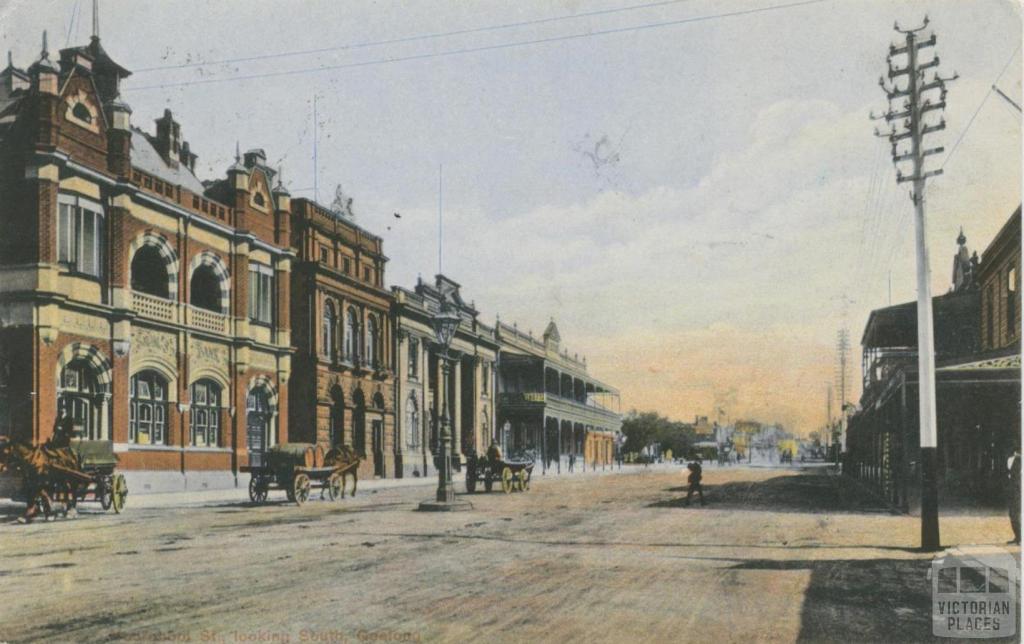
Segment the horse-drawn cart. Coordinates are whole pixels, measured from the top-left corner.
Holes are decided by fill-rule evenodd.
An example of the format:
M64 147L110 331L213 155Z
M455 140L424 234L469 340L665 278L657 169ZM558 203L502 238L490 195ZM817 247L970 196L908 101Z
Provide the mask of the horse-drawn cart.
M32 446L25 443L4 442L0 447L0 470L10 467L23 476L22 496L28 505L22 519L28 521L40 512L48 519L61 512L66 515L75 513L78 501L96 501L105 510L113 509L117 514L123 510L128 492L124 475L116 472L117 459L111 441L87 440L76 440L65 446L58 447L51 444Z
M307 501L314 484L321 490L321 499L326 494L330 500L341 500L345 495L345 480L350 474L353 479L352 495L356 493L357 479L356 471L360 460L353 450L347 447L333 448L325 454L321 447L305 443L284 443L272 447L261 454L258 465L242 466L241 471L250 473L249 496L253 504L267 501L269 489L284 490L289 501L301 505Z
M529 490L534 464L533 459L523 458L502 459L500 455L478 457L474 455L468 455L465 480L467 492L474 493L478 483L483 483L485 491L490 492L495 481L500 482L501 489L507 494L515 490L524 492Z

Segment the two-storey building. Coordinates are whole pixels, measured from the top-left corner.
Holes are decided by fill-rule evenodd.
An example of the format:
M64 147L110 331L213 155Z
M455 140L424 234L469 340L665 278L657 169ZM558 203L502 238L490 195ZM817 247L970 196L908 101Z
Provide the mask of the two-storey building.
M560 333L552 319L540 340L499 321L496 329L500 348L498 421L506 451L532 451L541 461L544 470L554 468L560 471L567 468L570 456L582 466L610 465L615 457L615 444L621 429L621 416L618 409L619 394L616 389L601 382L588 373L586 362L560 348Z
M290 371L289 277L293 255L289 247L290 202L286 191L274 188L275 173L254 157L230 166L224 179L205 185L195 175L196 156L169 110L157 120L154 134L131 126L132 111L119 97L120 82L131 73L109 58L95 35L87 46L64 49L55 58L45 49L25 72L10 65L0 76L0 330L0 434L37 443L49 439L60 413L69 414L81 438L111 441L134 492L233 485L250 452L287 439L287 382Z
M454 463L461 463L468 453L484 454L491 441L496 439L495 406L496 368L498 357L498 345L494 329L480 322L475 306L462 298L459 284L442 275L437 275L433 285L419 280L413 290L392 286L394 297L393 317L396 327L397 406L402 434L396 451L403 476L424 476L431 474L439 442L439 415L447 410L452 436L451 449ZM448 350L447 380L444 362L433 331L432 319L441 309L443 301L462 318Z
M292 200L292 243L298 255L292 274L291 304L297 350L291 387L291 434L294 440L320 444L326 449L338 445L352 446L363 458L359 473L363 477L393 477L402 470L400 441L394 411L393 340L390 292L383 286L386 261L380 237L366 232L346 216L306 199Z

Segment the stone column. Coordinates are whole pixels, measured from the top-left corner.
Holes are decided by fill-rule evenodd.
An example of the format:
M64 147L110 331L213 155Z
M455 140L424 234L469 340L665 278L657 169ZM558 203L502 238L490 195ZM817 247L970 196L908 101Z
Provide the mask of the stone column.
M453 457L461 458L462 450L462 420L461 413L462 409L461 405L462 395L462 380L461 376L462 368L461 356L450 361L453 383L451 397L452 403L449 416L450 416L452 435L452 453Z

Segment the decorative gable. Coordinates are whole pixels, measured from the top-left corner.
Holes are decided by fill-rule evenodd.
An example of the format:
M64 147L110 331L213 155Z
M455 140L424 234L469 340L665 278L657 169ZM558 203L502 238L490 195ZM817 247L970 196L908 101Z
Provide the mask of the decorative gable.
M261 171L252 172L252 178L250 181L250 205L254 208L265 213L269 213L273 203L266 175Z

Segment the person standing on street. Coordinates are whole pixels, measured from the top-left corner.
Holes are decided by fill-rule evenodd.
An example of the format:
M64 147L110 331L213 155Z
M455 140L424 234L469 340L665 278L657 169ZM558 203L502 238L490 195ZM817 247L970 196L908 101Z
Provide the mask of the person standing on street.
M692 462L687 465L689 471L688 480L689 485L686 499L685 506L689 506L692 497L695 491L699 495L701 506L706 506L701 483L702 479L702 468L699 462Z
M1021 527L1020 523L1021 513L1021 458L1020 449L1016 448L1007 463L1008 471L1008 488L1007 492L1008 512L1014 536L1012 543L1021 544Z

